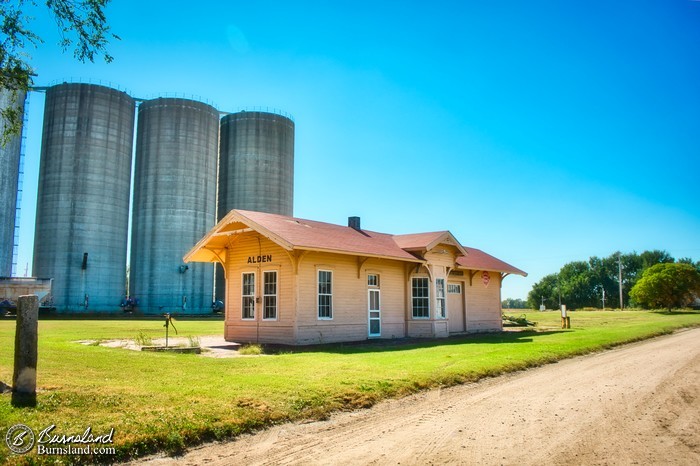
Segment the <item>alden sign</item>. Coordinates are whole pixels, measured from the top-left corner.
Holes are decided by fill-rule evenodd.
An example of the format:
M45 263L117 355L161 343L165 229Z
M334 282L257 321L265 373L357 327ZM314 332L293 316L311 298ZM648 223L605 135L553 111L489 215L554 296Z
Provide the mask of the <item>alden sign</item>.
M248 265L249 264L253 264L262 263L272 262L272 256L271 254L269 255L265 255L249 256L247 260Z

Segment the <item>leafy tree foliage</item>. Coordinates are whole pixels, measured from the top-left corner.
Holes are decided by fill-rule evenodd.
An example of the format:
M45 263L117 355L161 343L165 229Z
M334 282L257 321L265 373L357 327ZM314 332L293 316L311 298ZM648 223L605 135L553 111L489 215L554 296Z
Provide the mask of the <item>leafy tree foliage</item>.
M538 309L541 304L544 304L546 308L553 309L559 307L559 289L558 274L551 274L544 277L538 282L534 284L532 289L528 295L528 303L532 309Z
M675 259L667 251L655 250L638 253L624 254L617 252L605 258L593 256L587 261L576 261L565 264L558 273L547 275L534 285L528 296L528 303L531 308L537 309L543 301L548 309L557 309L560 302L572 309L587 307L603 308L603 296L605 296L605 308L620 308L620 266L622 270L623 299L625 303L630 303L630 291L641 277L643 271L657 264L674 263ZM696 263L686 258L687 262L700 270L700 262Z
M16 101L19 92L26 91L33 85L33 78L36 74L35 70L29 62L29 56L26 50L30 47L35 48L44 41L28 26L32 19L31 11L38 8L37 0L0 0L0 88L11 90L12 100ZM93 63L96 56L102 55L108 64L113 58L106 52L106 46L110 38L120 39L115 35L110 33L104 10L110 0L46 0L45 4L56 23L60 34L60 45L64 51L74 46L74 57L81 62L89 61ZM4 128L0 138L0 142L4 145L14 136L21 133L22 114L14 107L0 111Z
M502 309L528 309L528 303L521 299L507 298L502 301Z
M634 286L630 292L632 299L641 306L648 308L665 308L669 309L686 307L700 296L700 273L694 265L685 263L661 263L652 266L645 270L640 279Z

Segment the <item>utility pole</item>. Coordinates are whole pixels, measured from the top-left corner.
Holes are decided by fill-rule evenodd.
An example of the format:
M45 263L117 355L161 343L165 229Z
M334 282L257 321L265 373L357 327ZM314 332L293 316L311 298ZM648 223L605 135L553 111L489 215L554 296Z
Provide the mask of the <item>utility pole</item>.
M561 299L561 289L560 284L559 275L557 275L557 285L559 297L559 308L561 311L561 304L562 306Z
M604 287L601 286L602 290L602 302L603 312L605 309L605 291Z
M619 287L620 309L620 310L624 310L623 295L622 275L621 254L619 252L618 257Z

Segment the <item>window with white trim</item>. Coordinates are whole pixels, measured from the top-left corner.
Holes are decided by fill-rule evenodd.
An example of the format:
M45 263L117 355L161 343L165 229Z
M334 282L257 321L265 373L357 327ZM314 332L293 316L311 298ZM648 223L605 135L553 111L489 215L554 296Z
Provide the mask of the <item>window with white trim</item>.
M265 271L263 274L263 320L277 320L277 314L277 271Z
M429 279L426 277L412 277L412 315L414 319L418 319L429 318L430 315L429 310Z
M318 319L332 319L332 272L325 270L318 270Z
M243 273L242 276L242 319L251 320L255 318L255 273Z
M368 286L371 287L379 287L379 275L377 274L368 274Z
M461 284L448 284L447 289L448 294L461 294Z
M442 319L446 319L446 310L445 287L445 280L442 278L436 278L436 297L437 301L436 314L436 318Z

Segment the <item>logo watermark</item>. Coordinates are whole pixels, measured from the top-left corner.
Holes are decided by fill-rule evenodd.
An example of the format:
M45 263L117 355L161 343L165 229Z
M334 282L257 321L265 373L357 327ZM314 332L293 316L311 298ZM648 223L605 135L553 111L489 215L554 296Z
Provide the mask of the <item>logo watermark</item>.
M114 427L107 433L96 435L92 433L92 429L89 425L82 434L74 434L68 435L55 433L56 426L52 424L42 430L36 435L31 428L23 424L16 424L9 428L5 437L6 444L13 453L21 455L30 452L36 443L36 454L41 455L113 455L117 452L114 447L110 446L114 440Z
M8 447L13 453L20 454L26 453L32 449L35 443L35 437L31 428L23 424L16 424L9 428L6 435L5 440Z

